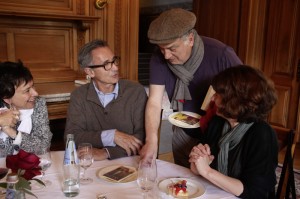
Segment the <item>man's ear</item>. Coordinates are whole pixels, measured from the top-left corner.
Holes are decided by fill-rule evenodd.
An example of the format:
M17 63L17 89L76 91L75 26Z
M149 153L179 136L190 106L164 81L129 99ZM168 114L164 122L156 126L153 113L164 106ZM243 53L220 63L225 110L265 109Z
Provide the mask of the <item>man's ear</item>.
M189 41L190 46L193 46L194 44L194 37L195 37L193 32L192 31L189 35L188 39Z
M84 68L85 73L92 78L95 76L94 71L90 68Z

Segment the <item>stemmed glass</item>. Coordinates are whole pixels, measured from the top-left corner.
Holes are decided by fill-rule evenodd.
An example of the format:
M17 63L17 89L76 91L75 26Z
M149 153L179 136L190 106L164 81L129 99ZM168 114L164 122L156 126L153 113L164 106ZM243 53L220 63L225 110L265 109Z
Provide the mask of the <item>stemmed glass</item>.
M94 160L92 150L92 145L89 143L80 143L78 147L79 160L80 166L84 169L83 176L80 180L80 183L83 184L88 184L94 181L90 178L89 177L85 177L85 175L87 168L91 166Z
M8 172L8 169L6 168L0 168L0 180L6 176ZM1 199L1 195L5 193L5 189L1 187L0 188L0 197Z
M50 148L45 148L47 149L43 149L37 150L36 155L40 158L40 162L39 166L40 166L42 170L42 174L41 181L43 181L43 183L47 186L51 185L52 183L51 181L47 180L44 179L45 174L46 170L50 167L52 163L51 158Z
M0 168L0 180L6 176L8 172L8 169L6 168Z
M140 161L139 163L138 172L137 183L140 188L143 192L143 198L146 199L148 198L148 195L149 191L153 189L156 183L157 173L156 161L154 158L151 163L147 162Z

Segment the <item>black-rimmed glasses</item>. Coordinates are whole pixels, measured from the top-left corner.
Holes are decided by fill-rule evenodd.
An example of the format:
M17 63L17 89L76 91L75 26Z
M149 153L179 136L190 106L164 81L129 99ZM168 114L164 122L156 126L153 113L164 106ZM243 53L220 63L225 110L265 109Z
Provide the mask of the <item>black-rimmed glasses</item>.
M87 67L94 69L92 68L97 68L102 67L107 71L111 69L113 64L117 66L119 66L120 61L120 57L118 56L114 56L112 61L108 62L110 61L108 61L103 64L97 65L92 65Z

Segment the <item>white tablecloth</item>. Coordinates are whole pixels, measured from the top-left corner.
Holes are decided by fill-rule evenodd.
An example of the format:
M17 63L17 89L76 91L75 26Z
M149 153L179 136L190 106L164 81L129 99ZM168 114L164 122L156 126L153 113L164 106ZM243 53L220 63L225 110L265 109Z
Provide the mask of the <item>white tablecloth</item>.
M106 194L108 199L141 199L143 198L142 194L137 185L136 181L125 183L111 183L98 178L96 175L97 171L102 168L107 166L119 164L133 166L137 168L138 166L139 156L135 156L133 157L129 157L112 160L97 161L86 171L86 175L93 178L93 183L86 185L81 185L79 195L73 198L76 199L96 199L97 194ZM161 160L157 160L158 182L167 178L174 177L182 177L191 179L200 183L206 188L205 194L197 198L215 199L228 198L237 198L213 185L201 177L194 175L189 169ZM51 181L51 185L40 190L33 190L34 194L36 194L39 199L55 199L66 198L62 191L62 175L63 151L55 151L51 152L52 160L52 165L46 172L45 178ZM160 192L157 187L150 195L150 198L171 198L165 194ZM0 167L5 167L5 158L0 158ZM35 198L28 195L25 195L27 199Z

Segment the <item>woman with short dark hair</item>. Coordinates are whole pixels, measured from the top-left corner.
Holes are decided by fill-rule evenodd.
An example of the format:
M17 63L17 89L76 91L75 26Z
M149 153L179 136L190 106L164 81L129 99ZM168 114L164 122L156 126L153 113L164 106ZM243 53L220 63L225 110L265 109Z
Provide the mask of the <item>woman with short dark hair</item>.
M34 87L33 76L27 67L25 67L21 61L17 62L7 62L9 61L0 63L0 108L1 112L0 117L1 122L0 137L0 142L1 156L17 153L20 148L28 152L34 152L39 149L45 149L50 147L52 135L49 126L48 114L45 100L39 97L37 92ZM4 117L9 112L14 113L14 121L4 123Z
M213 79L212 86L216 92L212 99L215 103L217 110L216 114L209 123L203 139L203 142L193 148L190 154L191 169L194 172L201 175L208 180L226 191L242 198L275 198L275 193L276 177L275 172L278 162L278 148L276 135L270 125L266 122L266 118L277 101L277 96L272 82L266 78L262 72L257 69L247 66L242 65L235 67L229 68L220 73Z

